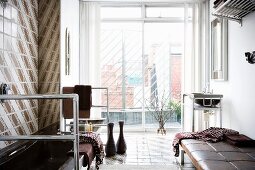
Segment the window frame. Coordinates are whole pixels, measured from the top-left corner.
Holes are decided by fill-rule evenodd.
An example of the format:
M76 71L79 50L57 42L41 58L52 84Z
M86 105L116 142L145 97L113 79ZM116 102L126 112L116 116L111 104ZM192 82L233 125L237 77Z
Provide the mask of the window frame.
M185 22L185 15L182 19L182 17L146 17L146 8L149 7L183 7L185 13L185 6L187 5L188 8L190 8L192 4L190 3L180 3L176 4L170 3L172 4L166 3L124 3L119 4L111 3L104 3L106 4L102 4L101 7L141 7L141 18L107 18L101 19L101 22L163 22L176 23L180 23ZM192 22L192 19L188 18L188 22Z
M138 22L142 24L143 24L142 29L144 33L144 24L147 23L158 23L156 22L163 23L187 23L185 22L191 23L192 21L192 17L190 18L185 18L185 13L187 9L187 12L189 8L192 8L192 3L131 3L125 4L127 3L122 3L118 4L114 3L104 3L106 4L101 4L101 7L122 7L126 6L131 7L141 7L141 18L107 18L101 19L101 23L114 22L120 23L121 22ZM166 17L162 18L158 17L146 17L146 7L183 7L184 9L184 17ZM146 112L145 108L145 104L143 104L142 109L142 126L144 127L146 126L145 119L145 112ZM142 100L145 101L144 94L144 86L143 88L143 95ZM144 45L142 51L142 55L144 58ZM144 74L144 62L142 68L143 76ZM144 41L144 34L142 34L142 41ZM135 111L137 109L135 108L131 110ZM143 81L143 87L144 85L144 79ZM144 42L141 43L144 44Z

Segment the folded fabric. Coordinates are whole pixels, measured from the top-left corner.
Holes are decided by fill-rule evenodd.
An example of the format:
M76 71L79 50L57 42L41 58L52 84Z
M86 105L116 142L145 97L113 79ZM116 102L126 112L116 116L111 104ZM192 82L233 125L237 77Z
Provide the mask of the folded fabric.
M252 139L242 134L239 134L235 135L225 135L225 138L226 142L232 145L243 147L255 147L255 140Z
M79 95L79 118L90 118L90 110L92 106L92 87L89 85L75 85L75 87L63 87L63 94L70 94L75 93ZM65 119L72 119L73 117L73 100L71 99L64 99L63 102L63 114Z
M218 142L223 140L225 135L235 135L239 134L239 132L231 129L215 127L211 127L207 129L193 134L193 136L197 139L198 139L208 142Z
M100 154L104 153L103 147L103 143L100 137L100 135L94 132L86 132L82 134L81 134L79 138L79 142L82 143L91 143L93 146L95 150L96 154Z
M92 161L90 157L87 156L90 154L92 154L93 151L96 157L96 165L97 167L101 164L103 163L104 153L103 147L103 143L101 139L99 134L92 132L85 132L79 136L79 153L87 157L85 158L91 162ZM71 156L73 156L73 150L72 150L67 153ZM83 165L86 166L86 163L88 162L83 162ZM88 146L91 145L92 145L92 149L91 151L91 147Z
M63 115L65 119L72 119L73 117L73 100L71 99L64 99L63 102L63 106L62 104L63 110ZM63 87L63 94L69 94L74 93L74 87Z
M179 156L179 144L180 144L182 139L193 139L196 137L192 136L194 135L192 134L196 132L181 132L176 134L172 144L173 148L174 156L177 157Z
M75 85L74 88L74 93L75 93L79 95L79 109L82 110L90 110L92 105L92 89L90 85Z
M93 160L95 156L95 155L92 144L88 143L81 143L83 144L79 144L79 155L82 155L86 158L84 158L82 163L83 167L87 167L86 166L90 167L90 164ZM70 150L67 154L68 156L72 156L74 155L74 151L72 150Z

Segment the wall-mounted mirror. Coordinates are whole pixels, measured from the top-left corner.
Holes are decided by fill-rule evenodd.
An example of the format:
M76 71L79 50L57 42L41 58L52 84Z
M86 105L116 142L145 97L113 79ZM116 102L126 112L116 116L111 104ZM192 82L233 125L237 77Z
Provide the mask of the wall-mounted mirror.
M227 35L228 33L228 23L226 19L219 18L215 18L211 23L211 79L217 80L221 80L226 81L228 77L227 76L228 72L227 74L228 67L227 69L228 63L227 65L228 45L227 41L228 37Z

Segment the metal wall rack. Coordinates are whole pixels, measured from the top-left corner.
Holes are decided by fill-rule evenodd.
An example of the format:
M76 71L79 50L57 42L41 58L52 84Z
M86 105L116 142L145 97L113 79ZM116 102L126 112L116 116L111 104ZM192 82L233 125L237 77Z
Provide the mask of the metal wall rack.
M107 124L108 124L110 120L109 119L109 92L108 87L92 87L92 90L105 90L106 92L106 105L94 105L92 102L92 107L97 108L106 108L106 118L94 118L95 119L87 118L79 118L80 123L79 121L78 127L84 127L85 130L85 125L87 124L88 126L89 122L91 122L95 121L96 122L101 120L105 120L106 119L106 124L101 124L103 123L98 124L94 124L93 122L93 127L96 127L107 126ZM66 127L68 126L72 127L73 125L72 121L69 123L68 124L66 119L63 119L64 126L64 130L65 132L67 131ZM81 122L85 122L86 123L81 123Z
M107 118L106 116L107 122L108 124L109 122L109 94L108 87L92 87L92 89L99 90L106 90L106 96L107 98L106 105L92 105L92 107L106 108L107 114Z
M228 0L222 4L218 6L212 14L213 15L219 17L225 18L231 20L233 20L237 22L242 25L242 18L250 13L255 11L255 0Z
M73 134L67 135L30 135L4 136L0 136L0 141L7 141L26 140L69 140L73 141L74 153L74 168L75 170L79 170L80 166L79 165L79 137L78 120L79 100L79 96L76 94L62 94L46 95L37 94L33 95L0 95L0 100L23 100L44 99L73 99L73 109L74 125L74 129Z
M184 122L185 114L191 114L191 131L194 132L195 130L195 111L206 111L204 110L211 111L219 111L219 127L222 127L222 105L221 100L222 102L223 95L217 94L210 94L196 93L192 93L190 94L183 94L183 100L182 107L183 105L182 112L182 121L181 126L182 124L182 130L184 130ZM198 99L204 100L208 100L212 102L212 100L219 100L219 104L218 104L215 106L212 105L212 103L209 105L205 105L204 103L204 106L199 105L194 102ZM185 107L189 108L191 110L186 111ZM187 101L189 101L189 104L186 104ZM187 113L184 113L185 112Z

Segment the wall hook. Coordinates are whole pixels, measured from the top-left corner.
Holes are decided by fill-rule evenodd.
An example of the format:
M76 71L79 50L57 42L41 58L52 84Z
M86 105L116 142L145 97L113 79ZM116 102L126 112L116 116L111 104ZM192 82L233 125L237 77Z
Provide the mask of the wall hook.
M4 83L2 83L0 87L0 94L3 95L8 95L8 91L10 90L10 86L8 84ZM1 100L1 102L4 102L4 100Z
M255 64L255 51L251 52L245 52L246 60L247 61L249 62L247 63L254 64Z

